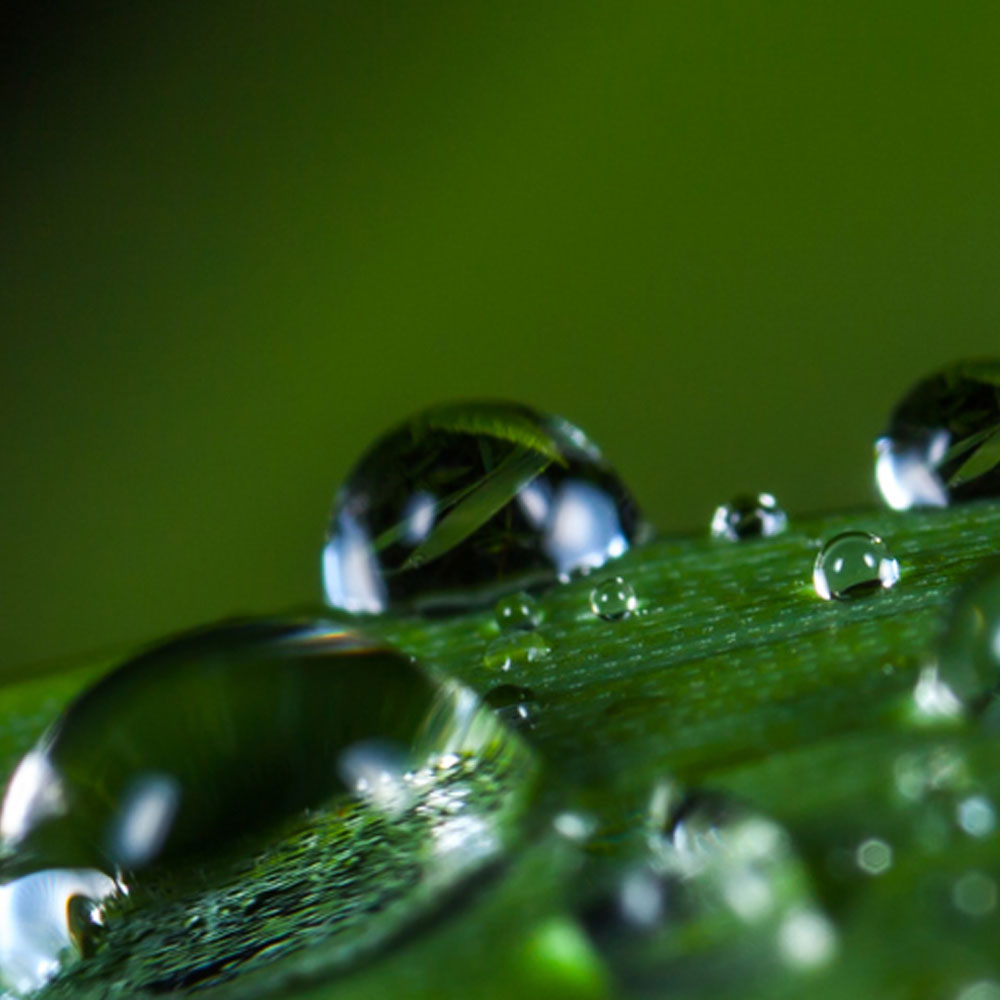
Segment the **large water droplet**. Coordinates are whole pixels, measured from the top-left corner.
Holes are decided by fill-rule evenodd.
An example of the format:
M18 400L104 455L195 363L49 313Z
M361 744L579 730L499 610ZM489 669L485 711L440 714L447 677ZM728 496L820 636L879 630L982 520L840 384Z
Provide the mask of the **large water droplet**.
M962 361L917 383L893 411L884 434L876 441L876 480L884 501L896 510L925 506L940 507L953 502L1000 495L1000 362L993 360Z
M401 653L330 625L262 620L202 630L159 646L116 669L79 697L20 764L10 781L0 813L0 834L5 852L14 852L21 871L86 866L108 871L133 870L240 833L344 789L333 765L346 748L361 741L382 740L410 748L441 693L436 683Z
M590 597L590 607L594 614L606 621L616 621L629 617L638 607L637 597L633 586L620 576L616 576L603 581L592 590Z
M938 657L938 672L941 680L962 700L967 702L995 689L1000 685L1000 562L993 560L957 593L950 610Z
M711 535L715 538L737 541L757 537L770 537L781 533L786 530L788 522L787 514L778 504L774 496L768 493L761 493L755 496L741 494L728 503L718 507L714 513L711 523Z
M882 539L871 533L860 531L849 531L839 534L825 543L817 557L814 565L813 582L817 594L824 599L848 600L892 587L898 582L900 575L899 565Z
M101 914L96 905L127 882L143 900L177 910L177 884L206 885L184 916L203 924L215 905L237 952L225 965L274 961L276 956L240 952L240 918L255 883L264 899L273 893L276 873L287 881L289 872L260 864L261 853L289 836L288 857L328 856L353 863L355 850L397 867L399 889L372 887L371 898L387 905L393 892L413 892L412 906L397 906L381 933L386 938L434 904L436 886L444 899L459 881L493 863L512 845L533 783L533 762L525 747L471 691L426 671L391 647L323 623L271 620L223 625L168 642L122 665L76 699L20 764L8 787L1 814L4 886L0 886L0 982L38 984L60 968L71 943L86 955L96 929L84 918ZM159 943L155 924L142 931L151 949L136 959L124 921L137 918L133 911L109 921L107 943L72 975L139 973L175 984L212 979L215 959L200 973L199 944L180 954L165 944L177 930L167 920ZM308 918L309 907L319 907L324 895L290 882L279 899L303 909L303 931L284 927L282 940L297 948L316 938L317 917ZM356 892L363 871L349 876L329 865L323 879ZM371 831L382 828L395 830L391 847L379 848ZM353 848L345 838L353 828L362 839ZM206 937L204 947L225 947L215 937Z
M350 612L378 613L391 606L437 609L481 603L509 590L603 565L649 533L628 490L580 430L563 420L510 403L473 403L429 409L379 439L353 469L337 496L322 561L327 602Z

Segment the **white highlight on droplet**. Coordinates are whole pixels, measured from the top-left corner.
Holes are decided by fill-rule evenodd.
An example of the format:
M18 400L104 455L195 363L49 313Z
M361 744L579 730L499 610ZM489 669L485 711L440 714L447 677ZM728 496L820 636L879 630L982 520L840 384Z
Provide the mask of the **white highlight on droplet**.
M122 805L112 825L109 838L109 853L122 868L137 868L146 865L160 852L170 832L181 798L180 783L170 775L150 772L136 780L125 794Z
M0 813L0 838L14 845L42 820L62 815L66 809L65 793L60 779L44 751L32 750L24 756L11 777Z
M783 919L778 932L778 945L780 953L788 964L804 969L811 968L828 963L835 955L837 948L837 938L836 931L831 921L819 911L809 908L801 908L791 912Z

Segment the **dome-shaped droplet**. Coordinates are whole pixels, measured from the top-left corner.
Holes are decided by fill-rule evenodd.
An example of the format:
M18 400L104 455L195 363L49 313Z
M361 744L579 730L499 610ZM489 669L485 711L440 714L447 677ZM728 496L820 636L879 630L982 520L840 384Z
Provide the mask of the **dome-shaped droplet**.
M530 729L535 726L538 706L536 696L530 688L509 684L503 684L490 689L483 697L484 705L494 710L503 722L517 729Z
M950 609L938 656L938 676L963 701L972 700L1000 686L1000 561L993 560L956 594Z
M380 438L359 461L337 495L322 559L327 603L350 612L378 613L392 606L437 609L485 602L513 589L566 576L575 571L597 567L618 556L649 532L628 490L581 431L565 421L510 403L473 403L432 408Z
M527 593L517 592L500 598L495 605L494 614L498 625L503 631L524 630L530 630L536 627L541 619L541 611L537 601Z
M212 845L348 790L336 765L347 749L360 743L386 742L413 756L425 752L427 739L448 742L442 731L455 694L394 649L327 624L266 620L207 628L159 646L119 667L79 697L21 762L8 784L0 815L5 876L51 868L90 867L105 871L134 870Z
M849 531L839 534L825 543L817 557L814 565L813 582L817 594L824 599L848 600L892 587L898 582L900 575L899 565L882 539L876 535L862 531Z
M617 576L603 581L594 588L590 595L590 606L593 613L602 619L608 621L617 621L630 616L639 606L634 588L623 577Z
M883 435L876 440L876 480L884 501L892 508L902 510L914 507L942 507L954 502L1000 495L1000 360L976 360L957 363L917 383L893 411Z
M548 657L551 652L551 646L545 638L537 633L516 632L502 635L488 644L483 656L483 665L491 670L509 671L523 665L530 664Z
M788 522L787 514L779 505L773 495L766 493L754 495L739 495L728 503L719 506L714 513L711 523L711 535L715 538L737 541L758 537L770 537L781 533L786 530Z

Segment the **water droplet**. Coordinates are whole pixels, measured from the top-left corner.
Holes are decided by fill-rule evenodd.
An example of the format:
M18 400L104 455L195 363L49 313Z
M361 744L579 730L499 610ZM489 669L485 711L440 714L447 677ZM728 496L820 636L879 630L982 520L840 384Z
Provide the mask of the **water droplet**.
M893 587L898 582L900 575L899 565L882 539L871 533L860 531L847 531L836 536L825 543L814 562L813 583L817 594L824 599L848 600Z
M711 990L717 970L724 965L729 976L773 971L780 976L790 970L807 971L830 962L838 947L836 928L817 904L807 868L795 852L790 837L779 825L736 801L715 794L688 794L664 821L663 805L676 799L676 785L657 787L651 800L645 830L645 852L631 858L582 911L582 922L623 984L667 982L675 969L697 979L699 986ZM677 941L687 942L689 947L677 948Z
M67 924L70 938L81 956L85 958L90 957L96 952L104 936L105 924L101 903L91 897L77 894L69 898L67 905Z
M73 932L70 925L69 904L75 898L99 901L116 894L117 886L109 876L94 870L68 868L34 872L0 886L0 986L19 996L27 995L39 989L59 971L67 954L73 951Z
M175 639L123 664L77 698L23 760L7 790L2 809L4 885L0 885L0 984L39 983L63 968L70 942L93 961L75 963L68 974L99 996L106 976L126 982L138 962L161 983L210 982L221 965L228 980L244 962L257 967L316 940L317 928L352 922L367 935L366 914L379 909L375 938L387 941L449 899L464 880L490 870L520 838L536 782L532 752L472 691L432 674L383 643L318 622L268 620L228 624ZM237 943L252 912L283 905L274 895L274 869L259 861L270 856L301 890L302 924L283 928L281 947L244 956ZM354 917L329 918L343 882L365 902ZM126 884L138 890L127 907L98 905ZM188 927L195 952L176 953L177 924ZM361 858L376 859L375 872L396 872L386 881L353 864ZM178 923L157 924L160 905L171 907ZM380 830L393 831L390 843L380 843Z
M509 403L472 403L431 408L379 439L359 461L337 495L322 562L327 603L350 612L377 613L393 607L439 610L481 603L518 587L565 578L575 571L599 567L650 534L629 491L585 436L568 422Z
M876 480L884 501L891 507L901 511L913 507L942 507L954 502L1000 495L1000 362L989 360L961 361L917 383L895 408L883 435L876 442Z
M472 695L438 683L396 650L323 623L272 620L232 624L201 630L158 646L117 668L76 699L14 771L0 811L0 831L10 873L86 865L103 871L133 870L213 844L347 790L332 764L349 748L367 740L392 743L405 755L424 753L431 728L439 743L448 740L446 716L457 713L456 700Z
M739 495L731 501L718 507L714 513L711 523L711 535L715 538L736 541L758 537L770 537L781 533L786 530L788 522L787 514L778 504L774 496L768 493L761 493L755 496L749 495Z
M858 845L855 854L855 861L859 869L866 874L872 876L878 876L883 874L891 868L893 861L893 853L891 845L885 841L878 838L868 838Z
M970 871L965 873L954 882L952 889L952 901L957 909L969 916L976 917L984 917L995 910L997 902L997 885L991 877L980 871Z
M537 627L541 619L541 612L536 600L528 594L521 592L517 592L500 598L495 605L494 612L497 623L502 631L525 630L530 630Z
M964 987L957 996L955 1000L1000 1000L1000 985L992 980L979 980Z
M992 560L960 590L951 606L939 652L938 672L942 681L964 702L973 700L997 688L1000 683L1000 561Z
M593 613L605 621L617 621L629 617L637 608L638 604L634 587L620 576L616 576L603 581L594 588L590 595L590 606Z
M504 684L493 688L486 693L483 699L484 704L498 713L503 722L515 728L530 729L535 726L538 705L534 692L528 688L510 684Z
M484 666L491 670L509 671L521 665L533 663L548 657L551 652L551 647L544 637L536 633L521 632L501 636L492 641L487 647L483 657Z

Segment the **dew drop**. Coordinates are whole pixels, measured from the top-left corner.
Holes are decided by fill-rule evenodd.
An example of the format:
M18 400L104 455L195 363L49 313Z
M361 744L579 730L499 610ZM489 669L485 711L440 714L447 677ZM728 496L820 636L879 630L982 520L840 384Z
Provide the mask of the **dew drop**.
M20 764L9 782L0 815L6 874L86 865L106 872L133 871L216 844L338 794L359 791L358 782L374 773L371 755L359 765L357 747L391 746L402 767L413 766L429 753L451 747L459 717L477 703L472 693L434 678L391 647L322 622L265 620L210 627L169 641L123 664L77 698Z
M590 441L569 422L511 403L480 402L436 407L419 414L376 441L355 466L337 495L323 556L324 587L328 604L355 613L380 613L391 607L436 611L482 604L516 588L566 578L572 573L601 566L650 534L629 491Z
M774 496L768 493L761 493L756 495L739 495L728 503L721 505L715 510L711 523L711 534L713 538L737 541L759 537L770 537L786 531L788 521L787 514L778 504Z
M940 677L961 701L967 702L994 690L1000 685L1000 561L991 560L985 569L979 571L969 583L959 591L951 606L940 647L937 668Z
M525 630L530 630L537 627L541 619L541 612L536 600L522 591L499 598L495 606L494 611L496 622L502 631Z
M503 684L490 689L483 697L483 704L496 711L504 723L516 729L533 729L536 723L538 703L534 692L529 688L511 684Z
M606 621L618 621L626 618L636 611L638 604L636 593L632 585L619 575L600 582L590 593L590 608L595 615Z
M954 502L1000 495L1000 362L986 359L961 361L918 382L892 412L886 430L876 442L876 482L886 504L901 511L914 507L944 507Z
M0 986L17 996L24 996L38 990L60 970L67 954L73 952L74 934L70 918L70 904L75 900L98 902L117 893L117 885L107 874L91 869L63 868L33 872L0 886ZM82 901L73 908L77 911L84 905Z
M73 950L96 959L76 965L72 976L96 978L133 961L128 921L137 915L114 908L105 928L102 902L128 884L143 902L175 895L193 869L206 888L185 926L228 925L237 935L248 908L271 897L273 870L258 870L260 852L277 849L311 853L349 860L351 829L364 838L364 852L390 857L371 834L406 812L407 835L395 845L399 864L416 870L420 903L425 914L440 890L443 901L460 881L496 862L514 843L534 784L534 759L527 747L472 691L429 672L386 644L320 621L266 620L223 624L171 640L121 665L74 700L16 769L0 809L4 885L0 885L0 982L9 990L35 989L62 969ZM145 957L167 967L162 982L186 982L185 962L195 961L159 941ZM302 947L315 920L287 930ZM328 866L322 877L335 885L344 872ZM251 961L261 964L288 950L284 945L270 957L256 952ZM227 958L227 979L246 957ZM329 843L313 831L337 829ZM225 947L209 934L203 947ZM351 885L364 876L351 871Z
M813 583L817 594L824 599L849 600L891 588L898 582L900 575L899 565L882 539L871 533L860 531L849 531L837 535L824 544L815 561L813 576Z
M500 636L489 643L483 656L483 665L491 671L511 671L523 665L533 663L547 658L551 652L551 646L544 637L536 633L519 632Z

